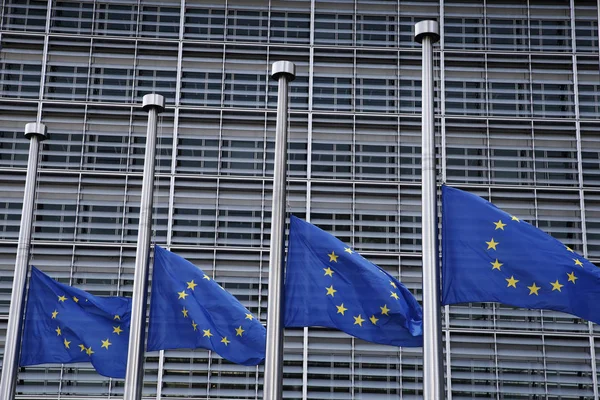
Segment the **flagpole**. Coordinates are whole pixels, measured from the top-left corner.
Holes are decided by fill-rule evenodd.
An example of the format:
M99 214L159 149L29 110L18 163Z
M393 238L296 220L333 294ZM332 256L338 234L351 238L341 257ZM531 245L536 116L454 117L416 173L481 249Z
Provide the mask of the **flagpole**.
M0 399L11 399L14 395L19 362L21 339L21 334L24 299L30 251L31 234L37 175L40 142L47 138L47 130L45 125L40 123L26 123L24 135L30 140L28 163L25 184L20 227L13 282L10 303L4 354L0 384Z
M441 327L440 294L439 288L440 280L438 258L437 235L437 212L436 199L437 195L435 153L434 110L433 67L433 44L440 39L438 21L426 20L415 24L415 40L422 44L422 239L423 283L423 393L424 400L437 400L445 398L441 338Z
M286 173L287 149L288 84L295 78L295 64L287 61L279 61L272 64L272 78L278 81L278 95L275 146L271 225L269 271L268 306L266 347L263 400L278 400L282 398L283 330L281 322L281 314L283 294L283 261L285 225Z
M150 243L154 180L155 170L155 159L157 132L157 115L164 110L164 97L159 94L148 94L143 97L143 109L148 111L148 121L141 198L137 245L132 300L132 306L126 375L123 400L137 400L141 398L143 382L143 366L148 276L148 270Z

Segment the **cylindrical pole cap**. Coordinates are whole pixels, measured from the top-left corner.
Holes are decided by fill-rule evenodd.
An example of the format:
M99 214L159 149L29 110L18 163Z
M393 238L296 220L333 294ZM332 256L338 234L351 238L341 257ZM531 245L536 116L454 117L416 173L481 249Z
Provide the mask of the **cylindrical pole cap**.
M273 79L278 80L280 76L285 75L289 81L295 80L295 63L288 61L277 61L272 64L272 73L271 75Z
M152 108L157 108L158 113L164 111L165 107L165 101L164 96L158 94L152 93L154 94L148 94L144 95L143 100L143 110L147 111Z
M33 123L27 123L25 126L24 136L28 139L32 139L36 135L40 141L47 139L47 128L45 124L35 122Z
M432 38L432 44L440 40L439 26L438 22L434 20L425 20L419 22L415 24L415 41L422 44L423 37L428 36Z

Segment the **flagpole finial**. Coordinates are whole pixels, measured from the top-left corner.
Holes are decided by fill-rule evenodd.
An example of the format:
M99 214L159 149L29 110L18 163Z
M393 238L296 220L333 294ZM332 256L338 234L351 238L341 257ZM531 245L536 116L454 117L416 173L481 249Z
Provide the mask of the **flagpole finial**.
M419 22L415 24L415 41L422 44L423 37L428 36L432 38L432 44L440 40L439 26L438 22L434 20L425 20Z
M31 139L35 136L37 136L39 141L43 141L43 140L47 139L47 128L45 124L39 123L27 123L25 126L24 135L27 139Z
M157 107L159 112L164 111L165 107L165 99L163 95L152 93L154 94L148 94L144 95L143 100L143 107L142 105L143 110L148 111L152 108Z
M271 76L274 80L278 80L281 75L287 76L289 82L295 80L295 63L288 61L277 61L272 64L272 71Z

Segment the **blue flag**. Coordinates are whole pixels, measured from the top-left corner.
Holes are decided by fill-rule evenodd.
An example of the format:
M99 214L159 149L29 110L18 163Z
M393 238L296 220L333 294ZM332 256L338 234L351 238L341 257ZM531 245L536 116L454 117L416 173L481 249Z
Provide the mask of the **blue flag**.
M131 300L123 297L98 297L76 288L55 281L36 268L32 267L22 340L20 366L26 366L47 363L62 363L91 362L98 373L105 376L115 378L125 378L127 359L131 308Z
M443 305L466 302L498 302L518 307L562 311L600 324L600 270L594 265L571 249L534 226L499 209L489 202L477 196L451 187L442 186L442 210L443 214L442 235L443 265L442 269L443 289Z
M147 351L184 348L202 348L212 350L231 362L249 366L258 364L265 358L266 330L262 325L236 298L224 289L201 270L183 258L156 245L152 285L152 293Z
M416 299L406 287L382 269L364 258L332 235L309 223L291 216L285 283L285 327L321 326L335 328L367 341L387 345L417 347L422 345L422 310Z

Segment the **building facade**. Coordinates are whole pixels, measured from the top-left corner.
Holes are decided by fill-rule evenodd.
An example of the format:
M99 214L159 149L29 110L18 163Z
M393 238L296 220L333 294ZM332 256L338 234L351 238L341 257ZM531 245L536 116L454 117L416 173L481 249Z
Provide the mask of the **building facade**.
M438 19L442 37L435 49L436 126L440 180L483 196L505 210L541 228L593 261L600 262L600 95L598 1L581 0L389 1L316 0L2 0L0 38L0 338L4 339L18 234L28 146L22 132L26 123L39 121L47 125L50 139L43 143L37 189L31 263L59 280L99 295L131 295L147 115L141 108L142 95L153 92L165 95L167 108L159 117L152 241L168 247L202 268L266 323L271 195L277 83L269 79L270 64L281 59L295 62L298 77L290 86L288 211L323 227L393 274L421 300L420 181L420 47L413 39L414 23L424 19ZM600 327L559 312L518 309L500 304L474 303L443 308L444 367L448 399L598 399ZM374 345L326 328L285 330L284 398L289 399L418 399L422 397L422 350ZM262 396L263 367L240 367L202 349L146 354L144 392L146 398L254 399ZM113 399L123 392L123 381L105 379L86 364L29 367L19 370L18 399Z

